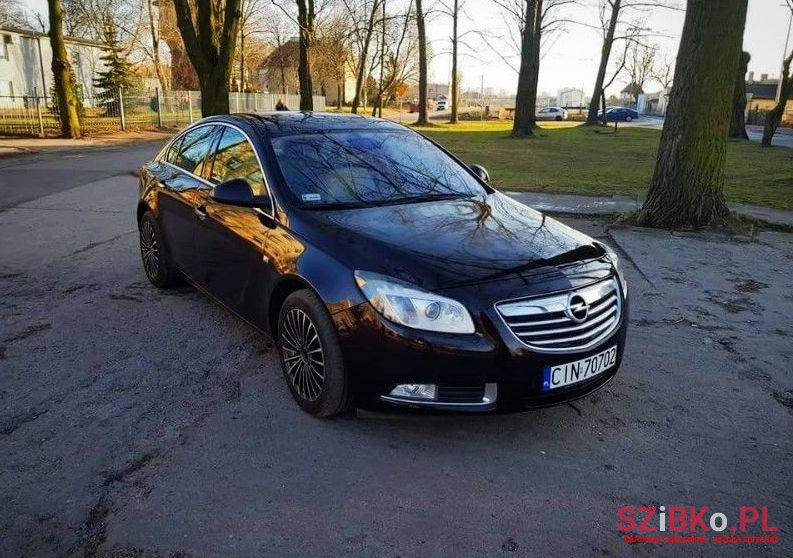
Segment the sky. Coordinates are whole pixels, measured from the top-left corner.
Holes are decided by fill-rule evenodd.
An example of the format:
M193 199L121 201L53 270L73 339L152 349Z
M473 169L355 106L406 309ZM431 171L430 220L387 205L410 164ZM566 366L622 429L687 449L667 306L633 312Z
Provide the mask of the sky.
M460 33L466 44L461 47L461 67L463 88L479 89L483 81L485 87L514 92L517 81L517 73L503 58L511 49L496 44L495 37L507 35L509 31L493 0L460 0L465 15L460 19ZM589 94L593 86L600 54L601 38L599 31L572 21L544 41L538 90L555 94L560 88L581 87ZM749 0L743 48L751 54L749 69L757 78L764 73L775 76L779 75L788 22L789 11L782 0ZM659 46L659 57L675 58L684 20L684 10L657 9L639 15L654 35L649 41ZM451 61L449 37L451 26L450 18L440 13L431 14L427 28L433 54L430 65L430 81L449 83ZM591 25L598 25L597 0L581 0L576 4L565 6L558 17ZM30 9L46 14L46 0L22 0ZM611 92L621 89L626 82L617 80ZM649 91L661 88L656 84L648 84ZM679 8L685 8L685 0L677 0ZM502 56L496 53L492 47L497 47ZM482 34L489 38L487 42L481 38Z

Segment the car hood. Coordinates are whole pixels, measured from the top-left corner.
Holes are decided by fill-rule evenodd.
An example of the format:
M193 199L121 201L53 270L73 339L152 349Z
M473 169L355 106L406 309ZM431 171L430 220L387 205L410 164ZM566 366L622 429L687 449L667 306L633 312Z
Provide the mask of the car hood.
M500 193L495 193L484 197L332 211L305 211L306 218L313 221L308 240L351 268L382 273L403 279L430 290L504 278L602 256L603 248L588 237Z

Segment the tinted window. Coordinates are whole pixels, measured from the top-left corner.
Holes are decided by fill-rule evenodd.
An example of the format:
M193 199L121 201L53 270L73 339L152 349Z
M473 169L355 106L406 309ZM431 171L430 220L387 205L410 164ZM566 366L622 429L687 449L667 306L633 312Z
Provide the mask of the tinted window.
M215 154L210 181L216 184L238 178L244 179L248 181L255 196L263 196L267 194L261 168L252 146L244 135L233 128L223 127L223 131Z
M204 165L209 156L215 135L216 126L201 126L185 133L181 143L179 152L173 163L187 171L200 176L204 176Z
M178 160L179 150L183 137L179 137L172 143L167 152L164 160L175 165Z
M278 162L290 190L307 206L355 206L397 203L446 197L472 197L488 193L467 170L422 136L408 131L374 133L353 131L347 132L285 136L272 140Z

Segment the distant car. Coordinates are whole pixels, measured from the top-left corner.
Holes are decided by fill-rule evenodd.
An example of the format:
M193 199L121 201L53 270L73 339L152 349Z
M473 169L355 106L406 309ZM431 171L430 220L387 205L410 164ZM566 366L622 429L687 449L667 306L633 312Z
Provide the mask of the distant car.
M630 122L639 118L640 116L636 110L623 107L611 107L606 109L606 117L607 121L619 121ZM603 114L601 110L599 114L599 118L602 119Z
M448 105L448 103L447 99L439 99L436 104L436 110L441 111L446 110Z
M566 110L562 108L558 107L547 107L537 111L536 116L535 115L536 120L550 120L559 121L568 119L568 114Z

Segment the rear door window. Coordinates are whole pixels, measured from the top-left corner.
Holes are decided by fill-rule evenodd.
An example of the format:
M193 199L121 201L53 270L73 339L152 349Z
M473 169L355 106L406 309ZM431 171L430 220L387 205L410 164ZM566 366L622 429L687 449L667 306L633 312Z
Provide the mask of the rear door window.
M207 163L211 161L212 146L217 136L218 126L207 125L198 127L185 133L181 142L178 153L175 160L170 162L190 173L203 178L208 172L208 168Z

